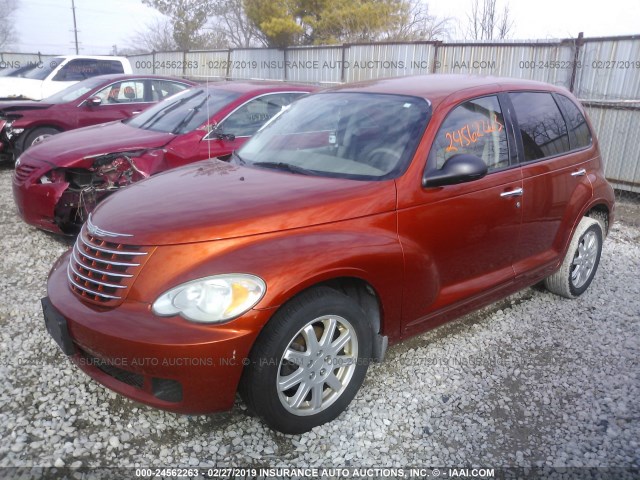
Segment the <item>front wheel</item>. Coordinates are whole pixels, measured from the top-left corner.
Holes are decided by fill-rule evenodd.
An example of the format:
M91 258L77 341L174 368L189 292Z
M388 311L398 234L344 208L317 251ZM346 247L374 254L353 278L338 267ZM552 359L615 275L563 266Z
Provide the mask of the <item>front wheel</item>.
M557 272L545 279L545 287L553 293L569 298L576 298L586 291L593 279L597 270L601 254L604 235L601 223L595 219L584 216L578 225L561 266Z
M271 427L281 432L291 434L302 433L334 419L346 409L363 382L371 355L371 331L364 312L355 302L345 295L328 287L317 287L302 294L283 307L265 327L252 351L249 365L245 368L240 388L240 392L246 404L254 411Z
M23 150L27 150L28 148L41 142L47 138L54 135L55 135L61 132L55 128L49 127L39 127L30 132L26 138L23 146Z

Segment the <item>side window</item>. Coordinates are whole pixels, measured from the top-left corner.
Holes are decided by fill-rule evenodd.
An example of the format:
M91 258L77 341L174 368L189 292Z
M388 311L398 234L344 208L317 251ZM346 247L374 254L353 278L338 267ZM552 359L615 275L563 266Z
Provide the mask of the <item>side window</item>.
M185 84L164 80L151 80L152 97L152 101L156 102L161 101L166 98L186 89L191 87Z
M519 92L509 94L513 104L523 142L525 162L557 155L570 150L567 128L563 117L558 107L550 93Z
M80 81L100 74L98 68L97 61L89 59L75 59L70 61L60 69L52 81Z
M122 82L115 83L97 92L95 96L101 98L103 105L111 104L132 103L137 103L144 102L144 81L124 81Z
M117 60L101 60L97 62L98 64L98 73L95 75L118 74L123 74L124 70L123 66L121 62Z
M264 95L251 100L242 106L223 121L220 126L221 130L226 134L232 134L238 137L251 136L269 120L297 98L305 93L302 92L296 92L292 93L280 93Z
M571 148L576 149L587 147L592 144L592 136L586 121L584 117L572 100L562 95L555 96L566 114L566 120L569 127Z
M487 165L490 171L509 166L509 155L505 125L500 105L496 96L489 96L468 101L458 106L448 114L436 137L430 153L429 165L435 165L439 170L448 159L457 154L472 154L482 159Z

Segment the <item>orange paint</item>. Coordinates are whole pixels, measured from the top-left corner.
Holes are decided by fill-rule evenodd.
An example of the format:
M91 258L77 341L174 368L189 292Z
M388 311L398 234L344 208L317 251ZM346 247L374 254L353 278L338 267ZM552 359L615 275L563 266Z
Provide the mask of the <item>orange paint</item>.
M445 132L445 137L449 140L449 145L445 151L448 152L453 152L458 151L458 147L455 146L455 143L461 147L465 147L478 142L480 138L487 134L502 131L504 127L497 119L497 115L493 113L491 123L484 120L474 122L472 125L466 124L461 128L454 131Z

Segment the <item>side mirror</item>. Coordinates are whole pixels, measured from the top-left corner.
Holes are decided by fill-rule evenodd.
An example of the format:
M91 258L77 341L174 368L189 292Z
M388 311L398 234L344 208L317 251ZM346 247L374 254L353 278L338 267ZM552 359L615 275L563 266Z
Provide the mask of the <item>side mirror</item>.
M428 172L423 179L423 187L437 187L464 183L476 180L484 177L487 173L487 166L484 161L475 155L465 154L457 154L448 159L440 170Z
M86 102L89 107L96 107L101 105L102 103L102 99L99 97L95 96L87 99Z
M221 129L219 124L216 124L205 136L202 140L226 140L231 141L235 140L235 134L227 134L223 133Z

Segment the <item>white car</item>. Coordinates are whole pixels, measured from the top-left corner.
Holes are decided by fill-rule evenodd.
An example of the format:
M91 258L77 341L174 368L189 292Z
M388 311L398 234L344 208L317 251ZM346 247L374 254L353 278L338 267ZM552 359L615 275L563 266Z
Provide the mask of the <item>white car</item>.
M129 61L126 57L104 56L93 56L71 55L48 58L36 64L35 68L29 69L18 76L10 76L0 77L0 99L23 99L40 100L50 96L84 79L107 74L132 74L132 69Z

